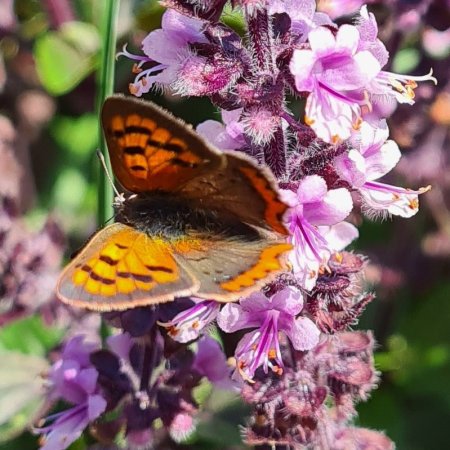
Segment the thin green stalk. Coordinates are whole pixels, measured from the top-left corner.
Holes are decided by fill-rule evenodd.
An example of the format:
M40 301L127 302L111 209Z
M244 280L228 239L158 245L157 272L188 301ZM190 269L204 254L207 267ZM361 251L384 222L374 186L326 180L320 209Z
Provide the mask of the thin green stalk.
M106 97L110 96L114 90L114 76L116 45L116 32L119 7L120 0L103 0L104 7L101 28L102 43L101 64L98 71L97 84L97 97L96 101L98 117L100 117L100 111ZM112 201L113 203L113 190L103 169L99 163L98 194L98 201L97 222L99 226L103 226L106 222L112 218L113 214ZM100 121L99 122L99 148L105 159L109 173L111 171L106 143L103 134Z

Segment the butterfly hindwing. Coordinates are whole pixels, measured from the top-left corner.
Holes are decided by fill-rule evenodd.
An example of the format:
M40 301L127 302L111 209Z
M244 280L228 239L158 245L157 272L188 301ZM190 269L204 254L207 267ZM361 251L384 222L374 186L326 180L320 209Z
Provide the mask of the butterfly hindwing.
M57 287L58 297L66 303L98 311L120 310L170 301L177 297L190 295L198 290L199 283L187 270L179 265L174 258L170 244L162 238L153 238L128 226L118 223L109 226L99 232L91 239L83 250L66 268L60 278Z
M182 253L175 254L181 265L187 268L200 282L199 290L195 295L202 298L226 302L233 301L256 290L272 280L285 267L285 252L290 249L291 245L268 237L249 241L243 236L230 239L218 238L217 236L205 241L205 244L201 250L192 249Z
M222 166L225 160L223 154L210 146L189 126L166 111L152 103L121 96L112 96L105 101L102 112L102 123L109 151L110 159L115 175L124 188L135 193L159 190L172 192L178 189L189 180Z
M288 234L283 222L283 216L287 209L287 205L280 200L277 190L275 180L269 171L259 167L244 155L234 152L232 153L224 153L227 162L224 166L190 181L183 186L181 193L189 198L195 198L202 202L203 207L218 208L219 212L223 210L229 211L243 222L284 235Z

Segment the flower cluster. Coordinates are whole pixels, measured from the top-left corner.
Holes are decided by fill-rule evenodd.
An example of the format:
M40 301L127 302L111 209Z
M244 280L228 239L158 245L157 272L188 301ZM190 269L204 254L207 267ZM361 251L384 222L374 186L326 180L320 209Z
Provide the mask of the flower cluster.
M242 436L249 445L283 445L298 449L393 449L393 443L381 433L350 425L358 402L366 399L378 380L373 364L374 341L370 332L349 332L373 296L364 290L363 276L365 257L344 250L358 235L354 219L361 211L371 218L393 215L409 218L418 212L419 196L430 188L407 189L379 181L401 160L399 146L390 138L386 119L399 103L413 104L417 81L435 81L431 73L421 76L407 76L384 71L390 55L378 37L378 27L374 15L360 2L352 2L344 12L360 8L355 24L334 24L336 2L330 2L328 14L316 11L315 0L236 0L230 3L241 10L248 30L245 39L220 20L226 1L166 0L161 29L152 31L142 42L142 55L133 54L126 48L119 54L133 60L135 77L128 89L138 98L156 88L183 96L207 96L221 111L223 122L209 120L199 125L196 131L222 150L245 152L270 168L278 180L282 199L290 207L284 219L294 248L289 256L291 271L282 274L262 290L232 304L221 305L213 300L179 299L174 304L107 314L109 322L124 331L108 339L108 348L90 353L90 383L76 400L57 390L59 396L84 410L80 428L97 419L95 433L103 443L123 430L130 449L157 445L169 436L179 442L194 432L199 406L192 393L204 377L223 388L233 386L252 407L252 416ZM235 335L230 368L219 344L208 336L208 330L216 325L223 336ZM47 432L47 445L64 432L70 410L41 432ZM290 112L286 100L288 92L304 101L304 112L299 120ZM81 377L82 369L73 369L75 380ZM95 398L97 407L91 410L86 406Z

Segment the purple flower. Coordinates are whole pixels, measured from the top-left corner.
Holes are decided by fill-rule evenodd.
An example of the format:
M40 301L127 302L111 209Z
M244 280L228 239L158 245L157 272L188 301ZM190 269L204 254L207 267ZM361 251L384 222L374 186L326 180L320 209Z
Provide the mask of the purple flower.
M308 35L309 49L296 49L290 63L290 71L294 75L296 88L300 92L309 92L305 112L305 123L309 125L322 140L335 143L350 137L353 130L360 127L363 113L370 113L373 109L372 103L389 101L414 104L414 90L417 86L417 81L436 81L431 72L427 75L418 77L407 75L401 75L380 70L388 61L388 53L385 47L377 37L378 29L375 18L364 6L361 10L358 26L342 25L335 35L329 28L321 27L311 30Z
M215 320L219 312L220 307L220 303L213 301L205 301L201 299L191 298L194 303L192 307L186 309L175 316L170 322L160 323L160 324L168 329L168 334L175 340L182 343L188 342L197 338L200 334L211 322Z
M228 389L232 386L230 378L230 368L227 363L226 358L220 345L216 340L208 336L205 336L198 341L198 347L192 369L208 379L212 383L217 387L225 389Z
M381 71L372 79L367 87L370 103L368 103L369 110L372 108L371 103L383 102L385 103L389 100L393 102L414 104L414 90L417 86L417 81L431 81L437 84L437 80L432 75L432 69L428 74L423 76L416 76L396 74L391 72ZM360 35L360 41L358 47L359 51L369 51L376 59L380 65L380 67L384 67L388 61L389 54L384 45L377 37L378 33L378 28L374 14L368 12L366 4L361 9L357 28Z
M192 55L188 44L207 42L201 30L204 23L200 20L184 16L173 10L167 9L162 18L162 28L149 33L142 43L142 49L145 56L134 55L128 52L125 47L118 55L123 55L133 60L138 61L133 70L137 75L134 81L129 87L131 93L139 97L148 92L155 83L162 85L169 85L177 81L177 74L182 64L186 62L187 58ZM144 71L143 66L148 63L152 65Z
M215 120L208 120L199 124L196 129L197 132L213 145L222 150L236 150L241 148L245 145L244 128L243 124L239 122L242 112L242 108L241 108L230 111L222 110L221 114L222 116L223 124Z
M342 25L335 36L328 28L320 27L311 31L308 36L310 49L295 49L290 65L290 71L294 75L296 88L300 92L310 92L307 101L305 112L305 122L310 125L319 137L328 142L335 142L350 137L352 128L357 127L361 116L360 105L366 103L363 93L365 87L380 71L381 67L377 59L368 50L359 50L360 33L356 27L348 25Z
M427 191L430 188L422 188L417 191L389 185L375 181L392 170L400 160L401 154L397 145L393 140L388 140L389 130L385 121L381 121L379 127L375 128L366 122L362 124L358 134L353 137L352 141L354 148L347 153L339 156L335 159L335 167L341 178L348 182L351 186L359 190L364 204L365 211L371 216L390 214L406 217L410 217L417 213L419 205L418 195Z
M361 8L363 4L368 3L374 2L374 0L319 0L318 9L329 15L333 19L342 16L351 14L357 11Z
M294 246L290 259L295 274L306 289L310 290L314 286L321 266L325 266L332 253L341 250L357 237L358 233L354 226L343 221L352 210L353 204L350 193L344 188L328 190L325 180L316 174L304 178L300 183L296 193L289 190L282 190L284 201L291 206L288 215L288 227L291 233L291 241Z
M95 346L91 344L83 342L84 336L76 336L67 343L60 359L53 366L49 375L49 382L50 388L49 397L54 400L61 399L73 404L73 407L65 411L47 417L44 422L52 422L51 425L34 430L38 433L45 434L42 450L62 450L66 448L80 436L85 428L103 413L106 408L106 401L99 393L97 385L98 371L90 364L89 357L90 353L94 350Z
M241 329L254 328L256 330L246 333L237 346L235 355L238 372L246 379L252 379L257 368L262 366L266 373L269 367L275 372L281 374L283 366L280 348L279 333L284 333L289 339L295 349L304 351L309 350L317 344L320 332L314 323L306 317L298 317L303 307L303 299L300 291L292 287L288 287L269 298L261 293L256 293L246 298L241 300L239 304L226 304L218 316L218 325L226 332L234 332Z

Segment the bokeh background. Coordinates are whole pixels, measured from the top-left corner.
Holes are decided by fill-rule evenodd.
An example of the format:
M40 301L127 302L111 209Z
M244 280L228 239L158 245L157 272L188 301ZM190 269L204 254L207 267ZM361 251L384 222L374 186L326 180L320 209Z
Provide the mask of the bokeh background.
M64 310L54 299L53 286L61 265L97 229L96 214L100 165L95 153L98 143L98 123L96 109L101 42L100 23L106 0L0 0L0 450L37 448L36 438L24 430L42 408L41 384L35 380L48 368L47 360L68 331L94 332L99 325L98 318ZM450 2L446 0L388 0L369 2L369 10L375 13L380 25L380 36L391 54L389 71L424 75L432 66L439 85L423 84L416 90L416 104L399 106L389 121L392 138L399 144L404 156L388 182L399 183L414 188L431 184L433 189L421 197L421 211L413 218L371 222L356 214L350 219L360 226L360 238L353 248L369 257L365 281L377 292L377 300L369 306L358 327L373 330L379 344L376 355L377 368L381 373L381 384L370 400L358 407L361 426L384 430L401 450L441 450L448 447L448 423L450 414L450 149ZM237 425L245 420L245 411L233 398L215 397L208 406L217 413L214 423L199 429L188 448L242 448ZM122 0L119 17L117 50L127 43L130 51L139 53L139 43L148 32L160 25L162 9L154 0ZM149 97L195 125L204 120L220 117L206 99L180 98L154 94ZM117 58L115 92L126 92L133 77L129 59ZM318 6L338 16L346 5L359 2L324 0ZM228 10L223 18L229 25L242 32L243 23L238 13ZM80 440L71 449L86 449L90 443ZM339 22L353 20L349 15L335 18ZM295 104L293 109L301 111L302 104Z

